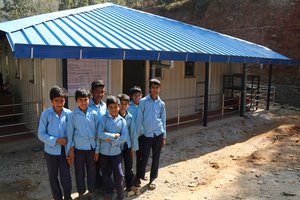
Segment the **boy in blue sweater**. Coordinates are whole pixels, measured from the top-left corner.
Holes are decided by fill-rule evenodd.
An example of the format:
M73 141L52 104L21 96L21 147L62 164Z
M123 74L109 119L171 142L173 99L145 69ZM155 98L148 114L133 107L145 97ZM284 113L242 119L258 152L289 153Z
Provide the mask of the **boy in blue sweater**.
M95 195L96 173L96 162L99 158L99 148L97 140L97 135L99 120L99 114L94 110L89 107L90 91L80 88L75 92L75 99L78 106L72 112L69 119L68 124L67 132L68 138L68 163L73 164L74 159L75 174L77 190L79 194L79 200L84 199L84 194L86 190L85 185L85 173L87 173L88 199L96 199Z
M119 114L119 99L114 96L108 96L106 102L108 112L100 118L100 122L98 131L99 135L98 135L100 142L100 146L101 168L104 184L105 195L106 199L111 199L113 194L115 188L117 192L117 200L124 200L124 177L122 169L121 160L122 162L121 146L126 142L127 138L128 131L126 125L126 121ZM113 172L114 181L113 183L111 176Z
M159 162L161 150L166 142L166 112L165 103L160 99L159 95L161 87L160 81L156 79L151 79L149 85L150 89L150 93L145 97L141 99L138 111L137 120L137 124L138 130L141 130L141 127L143 127L143 135L140 136L139 142L142 147L141 156L140 167L137 172L136 179L136 183L140 183L140 179L144 179L150 152L152 149L152 161L150 174L149 189L152 190L156 188L155 180L158 176Z
M130 101L130 97L128 95L124 94L119 94L118 97L120 101L120 109L119 113L121 117L123 117L126 121L126 125L128 129L128 135L127 140L123 146L122 147L122 156L124 161L125 175L125 181L127 193L127 196L130 196L138 192L138 188L135 188L133 185L134 174L133 171L133 158L135 154L139 147L138 144L138 136L136 130L136 125L133 119L133 117L128 111Z
M63 107L67 96L66 90L55 85L50 91L50 97L52 106L47 109L41 114L38 131L38 137L44 144L44 150L45 152L44 156L46 161L52 195L54 200L62 200L63 195L65 200L71 200L71 179L69 166L66 159L66 155L65 146L67 143L67 138L66 131L68 118L71 111ZM60 175L60 181L59 183L58 174ZM62 185L63 193L60 185Z

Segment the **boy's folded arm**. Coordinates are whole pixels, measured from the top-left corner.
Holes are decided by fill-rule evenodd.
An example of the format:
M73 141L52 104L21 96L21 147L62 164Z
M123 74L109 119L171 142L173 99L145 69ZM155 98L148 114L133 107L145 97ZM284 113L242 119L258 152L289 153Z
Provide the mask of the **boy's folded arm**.
M103 131L102 130L98 136L101 140L105 140L106 141L108 139L112 141L115 140L115 133L111 133Z
M126 138L124 139L121 137L118 138L113 141L111 141L111 146L117 146L125 142L126 142Z
M40 137L39 135L40 140L49 145L50 146L55 146L57 143L57 139L59 138L50 135L46 133L44 135L43 133Z
M41 117L41 119L39 123L38 133L38 137L41 141L50 146L55 146L56 144L56 142L58 138L48 134L48 133L46 129L47 119L45 117Z
M115 138L115 133L111 133L106 131L105 128L105 124L103 120L105 119L101 120L100 121L98 128L98 138L105 141L105 140L109 139L110 140L114 140Z
M120 134L120 137L117 138L113 141L111 143L112 146L117 146L125 142L126 142L127 138L128 130L126 126L126 124L124 124Z

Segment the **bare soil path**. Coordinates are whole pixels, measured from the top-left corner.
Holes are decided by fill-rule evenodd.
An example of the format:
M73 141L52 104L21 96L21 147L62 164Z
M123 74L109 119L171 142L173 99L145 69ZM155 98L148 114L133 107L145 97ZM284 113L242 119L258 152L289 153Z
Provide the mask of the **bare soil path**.
M233 117L221 120L210 122L208 127L196 126L186 128L168 133L168 143L162 153L159 173L156 190L152 191L147 190L147 182L142 182L142 194L138 197L134 196L126 199L176 200L185 199L197 200L206 199L217 200L252 199L293 200L300 199L300 112L278 108L274 108L269 112L264 111L252 113L248 113L246 117ZM34 151L30 148L26 150L0 154L0 200L13 200L20 199L28 200L41 199L46 200L51 199L50 190L48 184L47 173L42 151ZM98 199L104 199L100 191ZM75 192L75 184L73 180L73 187ZM74 193L73 198L78 194Z

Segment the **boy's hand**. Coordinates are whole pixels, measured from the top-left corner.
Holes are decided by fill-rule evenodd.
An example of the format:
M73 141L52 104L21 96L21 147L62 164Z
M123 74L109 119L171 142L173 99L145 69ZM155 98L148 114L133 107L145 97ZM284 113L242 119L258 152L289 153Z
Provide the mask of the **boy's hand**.
M115 137L116 139L120 137L120 134L119 133L115 133Z
M163 148L166 144L166 140L167 139L163 138L162 145Z
M95 153L94 156L94 161L98 161L100 156L99 157L99 153Z
M67 157L67 161L70 167L71 166L72 166L74 162L75 155L74 151L74 147L72 147L69 152L68 156Z
M130 156L133 158L135 154L135 151L130 151Z
M104 141L108 142L111 142L111 139L108 138Z
M58 138L56 141L56 143L61 144L59 145L65 146L67 143L67 139L65 138Z

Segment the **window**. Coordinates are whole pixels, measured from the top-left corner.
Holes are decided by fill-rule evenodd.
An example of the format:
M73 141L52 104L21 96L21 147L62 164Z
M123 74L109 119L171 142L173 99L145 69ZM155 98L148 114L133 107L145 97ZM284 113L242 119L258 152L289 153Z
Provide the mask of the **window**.
M29 82L31 83L35 83L35 66L34 59L31 59L31 62L29 72Z
M162 68L155 68L155 72L154 77L158 78L162 78L163 77L163 73Z
M21 68L20 63L18 59L15 59L15 78L17 79L21 79Z
M150 71L150 76L153 78L163 78L163 72L162 67L154 67L154 64L158 64L158 61L153 61L151 62Z
M190 61L186 62L185 63L185 77L194 77L195 75L195 63Z

